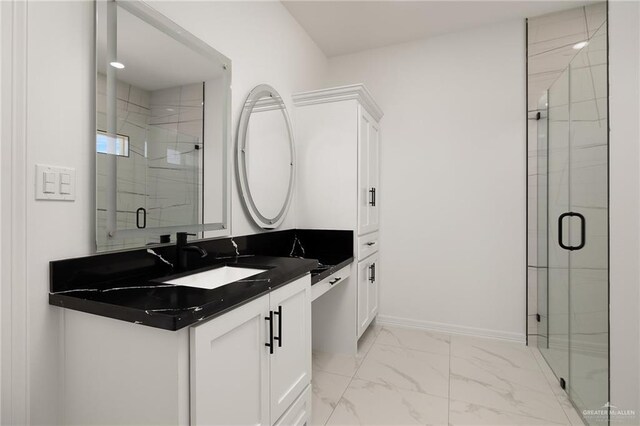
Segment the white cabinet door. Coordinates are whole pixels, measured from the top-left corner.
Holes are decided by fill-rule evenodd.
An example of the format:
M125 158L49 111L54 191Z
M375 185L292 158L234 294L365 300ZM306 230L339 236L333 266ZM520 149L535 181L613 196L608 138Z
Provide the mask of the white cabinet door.
M368 113L360 106L358 106L358 203L358 235L364 234L370 231L369 220L369 208L373 197L369 183L369 136L370 126L372 119Z
M369 315L369 304L368 299L369 295L370 275L370 263L367 259L358 263L357 270L358 285L357 292L357 299L358 337L363 333L369 323L370 316Z
M269 349L265 345L268 339L268 331L269 299L267 295L200 325L190 329L191 412L191 425L271 425L269 413Z
M357 306L358 316L358 336L359 338L377 314L378 310L378 257L378 253L375 254L358 263L358 267L357 271L358 279Z
M311 286L310 275L306 276L270 293L270 308L274 316L274 354L270 357L271 369L270 391L271 405L271 422L275 423L289 407L301 394L310 382L311 378Z
M359 106L358 112L358 235L369 233L378 229L379 167L379 126L365 109Z
M379 160L380 152L380 131L378 123L371 120L369 130L369 146L368 150L369 160L368 170L369 174L369 186L374 190L373 199L373 203L369 205L369 215L368 232L379 230L379 220L380 186L379 188L380 178L379 174L380 168Z
M377 253L369 258L370 265L369 269L369 273L368 300L368 305L369 321L372 321L378 313L379 299L379 254Z

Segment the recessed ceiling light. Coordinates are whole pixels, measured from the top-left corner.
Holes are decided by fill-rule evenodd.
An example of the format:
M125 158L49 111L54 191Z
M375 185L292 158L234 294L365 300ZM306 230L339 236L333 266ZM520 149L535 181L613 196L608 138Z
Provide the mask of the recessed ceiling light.
M125 65L119 62L113 61L115 62L110 62L110 65L115 68L120 69L124 69L125 67Z
M573 49L579 50L588 45L588 43L587 41L583 41L578 43L577 42L574 46L573 44Z

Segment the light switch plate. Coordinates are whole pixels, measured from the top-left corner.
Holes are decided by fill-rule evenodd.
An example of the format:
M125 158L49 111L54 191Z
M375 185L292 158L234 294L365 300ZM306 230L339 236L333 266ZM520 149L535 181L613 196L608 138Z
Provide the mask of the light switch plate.
M36 167L36 200L67 201L75 201L75 188L76 184L75 173L75 169L63 167L44 165L38 164Z

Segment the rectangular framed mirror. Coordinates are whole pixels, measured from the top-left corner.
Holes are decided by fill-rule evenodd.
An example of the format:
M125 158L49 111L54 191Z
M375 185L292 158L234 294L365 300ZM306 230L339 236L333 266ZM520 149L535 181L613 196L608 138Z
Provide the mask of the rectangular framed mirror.
M96 247L98 252L135 248L152 244L173 242L177 231L191 232L202 238L229 235L230 223L231 60L141 1L97 0L96 5L96 217Z

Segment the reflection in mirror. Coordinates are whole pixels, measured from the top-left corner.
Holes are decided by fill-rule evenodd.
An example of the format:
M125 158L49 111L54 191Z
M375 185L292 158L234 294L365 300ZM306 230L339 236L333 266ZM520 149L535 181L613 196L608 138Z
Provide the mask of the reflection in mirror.
M245 206L258 226L269 229L278 227L285 218L291 199L293 187L295 157L293 135L285 104L275 89L267 85L258 85L249 95L243 109L239 125L238 140L238 173Z
M178 231L199 232L208 237L227 235L229 214L228 191L229 186L227 153L230 116L230 60L141 2L98 1L97 6L96 148L96 239L98 251L137 247L151 243L166 242L170 235Z

